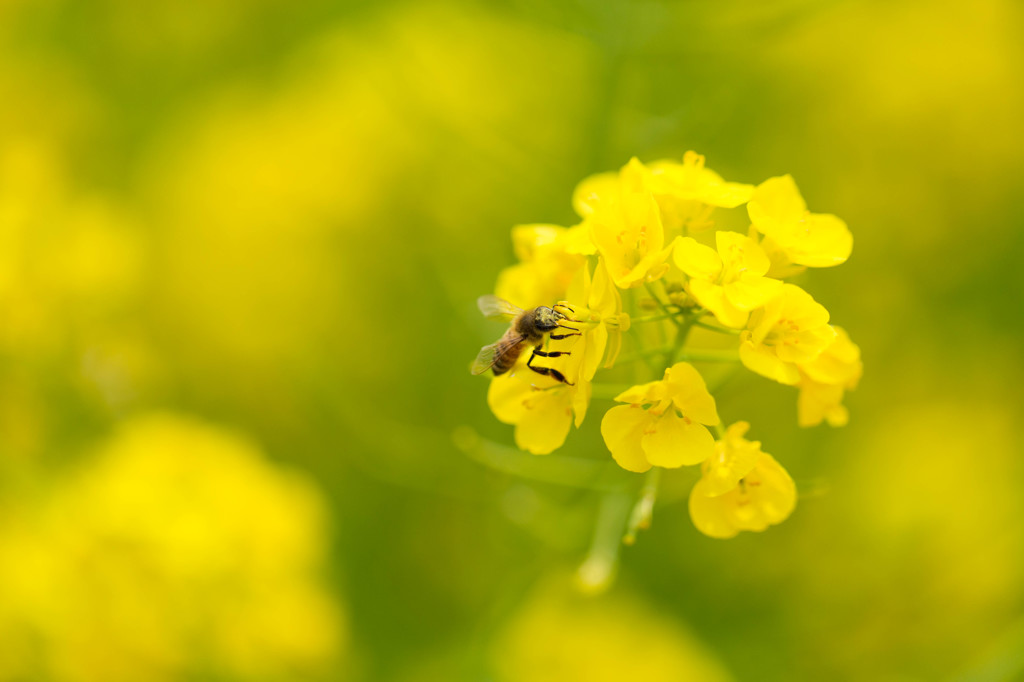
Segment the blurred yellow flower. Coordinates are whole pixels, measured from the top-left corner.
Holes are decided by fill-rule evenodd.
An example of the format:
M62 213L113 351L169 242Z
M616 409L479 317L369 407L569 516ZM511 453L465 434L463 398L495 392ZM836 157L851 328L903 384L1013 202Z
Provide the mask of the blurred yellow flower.
M652 179L652 188L661 209L661 215L665 228L672 231L699 232L714 227L710 215L715 207L734 208L748 201L754 189L752 185L724 181L720 175L705 167L705 157L693 151L686 151L682 162L663 160L648 164Z
M644 472L655 466L670 468L699 464L712 455L714 439L705 425L717 425L719 421L714 399L707 390L704 380L694 367L687 363L678 363L665 370L664 379L633 387L617 396L614 400L630 404L611 408L602 419L601 431L607 446L618 464L629 471Z
M495 289L496 295L524 309L543 305L548 306L565 298L570 283L585 263L587 253L594 253L586 230L580 226L573 228L539 224L515 226L512 231L513 249L520 263L503 269L499 274Z
M703 477L696 483L689 496L689 511L695 527L707 536L718 538L732 538L742 531L763 531L770 525L776 525L787 519L796 505L796 487L786 470L770 455L760 452L760 443L746 443L741 436L746 430L745 425L735 424L733 433L727 435L726 442L717 448L719 455L705 463ZM725 483L743 469L747 469L731 488L726 489ZM755 453L758 457L754 463L749 462Z
M799 363L804 364L814 361L836 336L836 332L828 324L829 312L798 286L788 283L783 285L778 295L750 316L746 330L741 333L740 358L744 365L752 371L784 384L795 385L800 381Z
M65 163L46 143L25 139L6 143L0 138L0 306L5 314L0 330L0 350L24 357L57 356L77 340L76 336L101 326L137 302L145 279L147 256L138 226L129 212L108 197L75 194L69 187Z
M281 680L324 675L339 659L345 637L341 612L321 581L326 537L324 500L306 479L269 465L247 440L199 423L166 414L133 419L74 474L57 484L47 498L36 505L25 502L0 523L0 637L5 643L0 662L0 679L47 679L59 681L173 680L207 675L242 680Z
M589 682L620 682L624 680L642 680L646 682L726 682L732 678L701 642L678 621L669 618L635 595L619 590L602 596L582 595L560 582L552 580L534 592L492 643L491 657L497 682L563 682L578 680Z
M589 228L592 241L605 260L615 284L624 289L638 286L661 277L668 268L666 261L672 248L664 246L665 236L658 205L652 193L650 173L638 159L634 158L616 174L600 174L583 180L575 190L574 205Z
M772 242L792 263L814 267L827 267L837 265L846 261L852 249L852 236L845 223L834 215L810 213L792 177L786 175L767 179L755 189L747 205L748 213L754 228Z
M674 258L676 265L690 277L686 287L698 303L712 312L719 321L728 327L740 328L746 324L750 311L762 306L779 292L783 282L764 276L770 265L769 259L754 239L735 232L720 231L715 234L717 252L689 237L682 238L676 243Z
M863 371L859 347L851 341L846 331L838 326L833 326L837 336L814 361L798 365L801 375L799 384L800 392L798 399L798 424L804 427L815 426L825 420L832 426L844 426L848 420L848 412L842 402L845 391L855 389Z

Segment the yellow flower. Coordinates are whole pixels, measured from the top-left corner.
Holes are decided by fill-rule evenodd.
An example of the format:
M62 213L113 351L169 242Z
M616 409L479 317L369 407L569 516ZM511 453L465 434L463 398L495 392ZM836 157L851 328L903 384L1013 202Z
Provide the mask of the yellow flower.
M761 237L759 245L770 261L770 266L765 275L777 279L786 279L801 274L807 270L806 266L793 263L785 251L771 239L766 237ZM749 229L749 236L755 239L760 238L757 230L752 224Z
M538 455L551 453L564 443L568 435L575 407L577 425L583 421L589 401L590 383L586 382L583 386L570 386L540 375L527 368L525 359L531 353L528 348L523 355L523 359L510 372L493 378L488 391L488 404L498 420L515 426L514 439L519 448ZM578 363L574 368L578 374Z
M710 496L717 496L729 492L738 485L739 481L753 469L762 455L759 441L747 441L744 436L750 427L749 423L740 421L733 424L726 429L724 437L715 442L713 455L703 463L704 493Z
M759 443L742 444L742 438L734 433L733 443L721 446L723 453L735 462L745 461L755 452L759 453L756 462L729 490L721 492L723 479L715 477L720 464L713 459L705 464L703 477L696 483L690 494L689 507L691 518L696 528L707 536L718 538L730 538L745 530L759 532L788 518L796 505L796 487L786 470L771 456L759 451ZM739 453L730 454L737 445L742 449Z
M652 187L662 212L662 218L667 229L697 232L711 228L713 224L709 218L714 207L734 208L748 201L754 189L753 185L725 182L720 175L705 167L705 157L693 151L689 151L684 155L682 163L664 160L649 164L652 178Z
M589 682L621 682L625 680L641 680L647 682L687 681L710 682L731 682L733 678L677 616L669 616L639 596L619 587L605 595L581 594L559 575L555 574L538 582L538 587L524 599L521 607L507 621L490 647L494 674L485 678L500 682L564 682L578 680ZM466 679L459 675L434 674L415 678L424 681Z
M784 384L796 385L801 377L798 365L813 362L837 335L829 324L829 312L798 286L788 283L783 285L778 295L750 316L746 330L741 333L740 358L744 365L752 371Z
M577 187L574 198L574 205L590 231L592 241L605 260L611 276L617 286L624 289L638 286L661 277L668 268L666 262L672 246L665 248L665 238L658 205L651 190L650 172L634 157L617 175L603 174L586 179Z
M863 368L859 347L851 341L847 333L841 327L833 327L837 336L814 361L799 365L801 376L798 403L798 424L804 427L815 426L825 420L832 426L844 426L848 420L848 411L841 403L846 390L851 390L855 388L862 374Z
M756 188L747 205L748 213L754 228L774 243L775 247L793 263L814 267L827 267L837 265L846 261L852 249L852 237L845 223L834 215L810 213L791 176L787 175L768 179Z
M708 392L702 377L689 363L678 363L665 371L664 379L633 387L618 396L614 400L630 404L611 408L603 417L601 429L605 442L617 463L625 469L636 472L645 472L653 466L671 468L698 464L712 455L714 440L705 425L717 425L719 421L714 399Z
M675 247L674 258L676 265L690 277L687 288L698 303L709 310L726 326L738 328L746 324L750 311L762 306L780 291L783 282L763 276L771 265L768 258L754 239L735 232L720 231L715 234L717 251L689 237L679 239Z
M55 483L46 496L5 509L0 524L0 668L0 679L48 679L62 682L207 679L255 680L323 678L344 654L348 627L335 595L324 583L329 537L325 496L308 476L273 463L247 438L198 422L164 413L125 421L115 436Z
M503 269L499 275L495 289L496 295L525 309L549 304L565 298L566 292L573 278L585 262L585 254L594 252L586 231L581 225L574 228L538 224L516 226L512 231L512 240L515 253L521 263Z

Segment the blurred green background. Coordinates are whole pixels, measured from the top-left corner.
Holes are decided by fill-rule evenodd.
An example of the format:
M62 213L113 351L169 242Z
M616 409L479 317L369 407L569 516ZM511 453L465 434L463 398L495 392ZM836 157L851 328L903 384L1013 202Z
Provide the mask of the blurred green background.
M168 2L8 0L0 3L0 680L487 680L1004 680L1024 678L1024 452L1016 430L1024 416L1024 208L1024 10L1019 2L539 2ZM748 374L716 395L723 419L751 421L751 435L791 471L803 494L795 514L779 528L720 542L693 529L684 504L688 473L670 474L651 529L623 552L618 581L604 596L584 597L572 588L571 574L586 553L600 495L571 487L534 483L483 467L456 448L451 434L466 425L496 443L512 444L511 430L488 413L485 380L468 375L468 362L501 331L479 317L474 301L513 260L508 228L533 221L572 225L571 191L584 176L640 159L677 158L694 148L728 180L750 183L792 172L812 210L845 218L856 242L848 265L808 274L802 283L862 347L866 370L845 429L796 427L795 392ZM593 419L571 435L564 454L607 459Z

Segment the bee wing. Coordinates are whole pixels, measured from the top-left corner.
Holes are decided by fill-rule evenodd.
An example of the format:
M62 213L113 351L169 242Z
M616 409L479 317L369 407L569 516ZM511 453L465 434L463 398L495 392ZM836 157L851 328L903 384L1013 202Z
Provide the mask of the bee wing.
M522 309L505 300L493 295L485 295L477 299L478 307L483 315L489 319L509 321L522 312Z
M490 369L504 353L511 349L516 347L523 341L524 337L518 336L511 339L504 338L492 344L483 347L478 354L472 365L471 371L475 376L483 373Z

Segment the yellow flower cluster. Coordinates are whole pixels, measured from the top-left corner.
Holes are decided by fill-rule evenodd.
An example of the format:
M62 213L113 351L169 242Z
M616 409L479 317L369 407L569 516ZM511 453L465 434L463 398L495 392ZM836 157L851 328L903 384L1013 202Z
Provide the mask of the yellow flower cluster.
M501 341L483 350L474 371L495 370L487 401L498 419L514 426L517 446L534 454L549 454L564 443L573 425L579 429L593 401L608 398L622 404L606 409L600 431L615 462L630 472L701 465L702 475L690 494L690 514L697 528L711 537L730 537L742 530L760 531L787 518L796 504L796 486L781 465L744 436L749 427L744 421L723 428L714 398L698 368L702 362L733 362L769 379L799 388L797 411L800 426L847 423L843 394L856 386L862 371L859 349L843 330L830 324L829 312L798 285L787 280L812 267L832 267L848 260L853 240L845 223L834 215L811 213L791 176L773 177L756 186L727 181L705 166L704 156L688 151L682 160L643 164L635 157L618 172L595 175L578 184L572 202L581 222L573 226L527 225L512 229L518 263L500 273L495 294L508 302L509 329ZM716 331L724 342L702 349L687 344L693 328ZM717 226L748 223L745 234ZM594 383L600 369L610 383Z
M344 657L348 635L345 617L325 581L328 527L324 497L306 477L271 463L255 445L229 431L172 414L154 414L127 419L115 435L42 495L4 501L0 530L0 680L44 679L59 682L214 679L262 682L325 679Z

